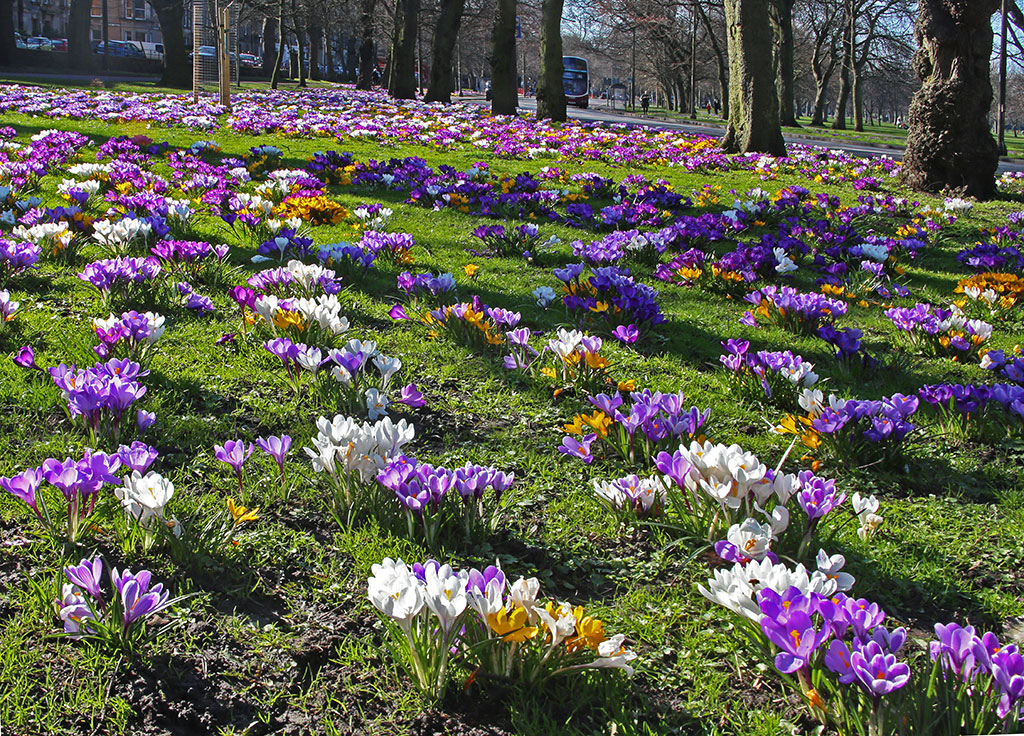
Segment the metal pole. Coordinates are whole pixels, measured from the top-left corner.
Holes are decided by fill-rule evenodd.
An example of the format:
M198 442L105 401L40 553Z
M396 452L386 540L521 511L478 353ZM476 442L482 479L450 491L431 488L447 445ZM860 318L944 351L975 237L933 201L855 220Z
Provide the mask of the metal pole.
M1001 17L1000 63L999 72L999 86L998 125L997 142L1001 156L1008 153L1005 141L1005 127L1007 72L1007 36L1008 32L1007 17L1007 0L1002 0Z
M463 93L461 71L461 47L460 42L457 38L456 52L457 58L457 74L458 96L463 98Z
M636 26L634 26L632 30L632 65L631 80L630 101L631 107L635 112L635 100L636 50Z

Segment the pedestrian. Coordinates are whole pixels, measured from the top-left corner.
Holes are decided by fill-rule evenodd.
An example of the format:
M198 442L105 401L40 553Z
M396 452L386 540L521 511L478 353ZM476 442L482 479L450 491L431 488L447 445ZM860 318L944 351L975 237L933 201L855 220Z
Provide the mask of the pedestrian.
M714 111L716 116L720 114L721 106L720 100L717 98L715 98L714 103Z
M647 115L650 104L650 96L646 92L641 95L641 106L643 115Z

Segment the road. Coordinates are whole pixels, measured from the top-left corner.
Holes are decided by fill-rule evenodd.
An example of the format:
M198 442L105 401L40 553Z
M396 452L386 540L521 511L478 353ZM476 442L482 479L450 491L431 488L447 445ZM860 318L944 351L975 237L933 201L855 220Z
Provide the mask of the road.
M640 125L653 128L676 130L687 133L719 137L725 131L722 126L697 122L669 122L642 118L635 115L627 115L613 111L596 108L581 109L569 106L568 113L570 118L583 121ZM902 159L904 148L895 146L876 146L855 142L846 142L834 139L820 139L807 135L784 135L787 143L821 146L831 149L842 150L856 156L867 157L888 156L897 160ZM1000 160L999 171L1024 171L1024 161ZM536 102L534 98L520 97L519 108L532 112L536 112ZM490 104L480 100L480 104Z

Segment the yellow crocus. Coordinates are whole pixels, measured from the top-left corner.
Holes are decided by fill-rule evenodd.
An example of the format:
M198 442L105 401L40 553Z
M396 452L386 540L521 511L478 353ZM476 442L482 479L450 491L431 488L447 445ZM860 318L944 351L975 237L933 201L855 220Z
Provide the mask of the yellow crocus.
M226 504L228 509L236 525L256 520L258 517L259 508L248 509L242 504L235 505L233 498L228 497Z
M537 636L539 628L526 625L528 618L527 612L524 608L516 606L510 610L502 608L496 613L488 614L488 623L492 630L506 642L522 642Z

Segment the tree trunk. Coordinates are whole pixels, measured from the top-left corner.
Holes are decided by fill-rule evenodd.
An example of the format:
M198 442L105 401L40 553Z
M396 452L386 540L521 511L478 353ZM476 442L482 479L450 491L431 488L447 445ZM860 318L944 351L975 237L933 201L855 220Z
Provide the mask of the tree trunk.
M515 115L518 104L516 58L516 0L498 0L495 21L492 31L490 64L492 92L492 112L497 115Z
M725 5L730 65L730 98L728 126L721 146L727 152L760 152L775 155L785 155L785 148L779 118L779 100L774 79L773 38L765 30L769 25L770 0L725 0Z
M81 70L87 70L92 68L93 55L90 44L90 24L91 0L72 0L70 4L68 27L68 61L71 68ZM9 10L3 16L9 20L11 16ZM12 47L14 46L13 29L12 25Z
M860 72L855 65L852 71L852 82L851 87L853 114L854 130L860 132L864 132L863 117L863 104Z
M846 130L847 105L849 100L854 49L853 45L854 39L852 34L855 27L855 16L849 6L845 6L843 18L842 55L840 63L840 86L832 128L836 130Z
M299 14L296 0L292 0L291 4L292 14L297 46L298 81L298 85L301 89L307 87L306 76L305 51L306 47L305 38L305 31L300 14Z
M185 10L182 0L149 0L150 5L156 14L160 25L164 48L164 68L160 83L164 86L187 89L192 86L191 66L186 51L183 29Z
M285 0L279 0L278 20L277 27L279 32L278 45L274 67L271 78L271 85L272 89L278 89L279 81L282 73L281 68L283 63L285 50L287 42L287 30L285 24Z
M453 52L458 36L466 0L442 0L434 35L429 87L424 100L428 102L439 102L450 103L452 88L452 60Z
M999 0L921 0L915 30L918 47L913 64L922 86L912 99L908 115L909 127L902 177L908 186L919 191L937 192L947 189L978 198L989 198L996 193L994 177L1000 157L987 120L993 96L989 67L993 38L991 16L999 7Z
M310 79L317 81L321 81L322 77L319 66L320 53L322 48L323 40L323 30L318 24L310 24L308 32L309 44L309 73Z
M361 0L360 17L361 39L359 50L359 61L356 88L362 90L370 90L373 84L373 72L376 67L376 62L374 50L374 12L377 0Z
M810 126L820 127L824 125L825 119L825 111L827 103L828 79L826 78L821 80L816 79L816 91L811 123Z
M276 50L278 25L277 19L269 15L264 17L262 31L262 72L263 76L269 77L273 75L273 68L274 58L278 55Z
M555 121L565 121L567 117L566 98L563 83L563 72L561 26L561 19L563 7L563 0L543 0L541 10L540 59L540 68L538 85L536 90L537 116L540 120L546 118Z
M778 49L778 88L780 112L780 121L782 125L799 127L795 114L795 89L794 58L793 7L796 0L776 0L777 13Z
M391 96L398 99L414 99L416 95L416 32L418 16L419 0L398 0L396 4L394 34L388 84L388 91Z

